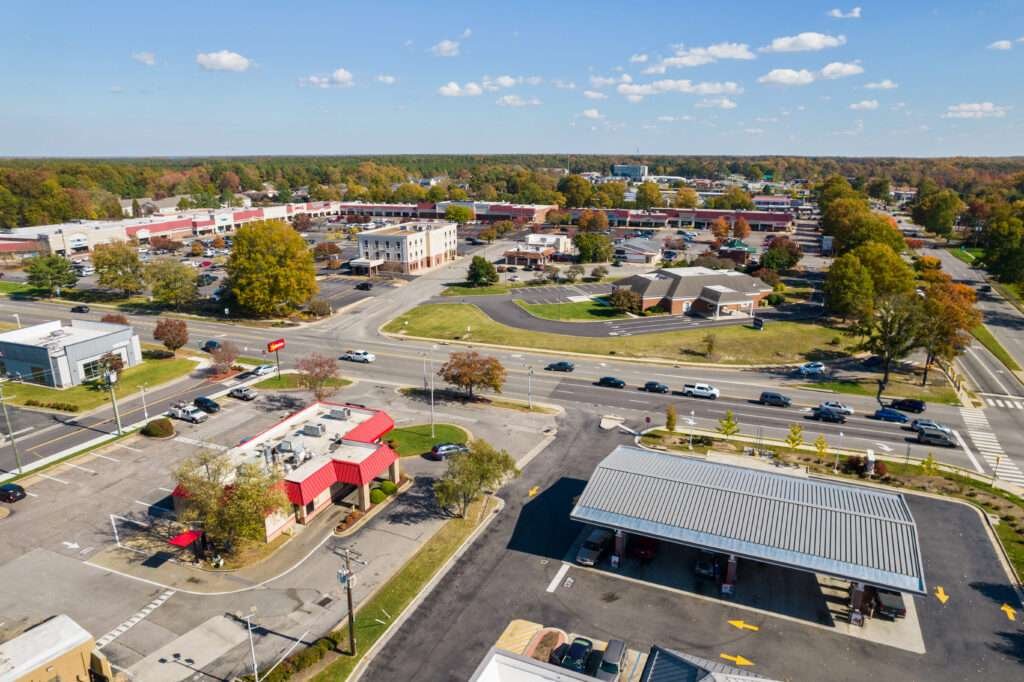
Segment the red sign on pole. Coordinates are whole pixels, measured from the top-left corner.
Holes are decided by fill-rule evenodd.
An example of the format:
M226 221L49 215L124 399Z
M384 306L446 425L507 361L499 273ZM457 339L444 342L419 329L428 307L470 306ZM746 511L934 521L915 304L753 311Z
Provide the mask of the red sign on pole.
M275 352L280 350L284 348L286 344L285 339L279 339L272 341L267 344L267 352Z

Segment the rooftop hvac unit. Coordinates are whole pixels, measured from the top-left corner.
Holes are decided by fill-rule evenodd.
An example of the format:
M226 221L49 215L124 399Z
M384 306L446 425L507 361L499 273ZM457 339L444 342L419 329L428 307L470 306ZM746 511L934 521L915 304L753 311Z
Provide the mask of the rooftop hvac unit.
M287 440L281 440L277 445L275 449L278 452L290 453L295 451L291 442Z
M343 408L339 409L331 409L327 416L330 418L338 420L346 420L350 418L351 414L351 410L348 408Z
M326 431L325 425L321 423L306 423L302 429L302 434L307 436L316 437L322 437Z

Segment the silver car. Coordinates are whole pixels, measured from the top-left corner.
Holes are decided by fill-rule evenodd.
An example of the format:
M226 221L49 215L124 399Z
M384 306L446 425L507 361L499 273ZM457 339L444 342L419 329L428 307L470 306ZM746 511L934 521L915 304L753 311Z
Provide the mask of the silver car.
M590 532L578 551L576 559L577 563L587 566L593 566L597 564L610 545L613 535L612 531L600 528L594 528Z

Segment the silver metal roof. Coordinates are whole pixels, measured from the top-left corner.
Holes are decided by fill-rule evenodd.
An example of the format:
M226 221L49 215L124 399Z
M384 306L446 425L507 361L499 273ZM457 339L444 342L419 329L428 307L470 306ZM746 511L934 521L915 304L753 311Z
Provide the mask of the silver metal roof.
M865 487L791 476L620 445L599 464L570 515L574 520L817 573L822 573L896 590L924 594L926 589L916 526L903 495Z

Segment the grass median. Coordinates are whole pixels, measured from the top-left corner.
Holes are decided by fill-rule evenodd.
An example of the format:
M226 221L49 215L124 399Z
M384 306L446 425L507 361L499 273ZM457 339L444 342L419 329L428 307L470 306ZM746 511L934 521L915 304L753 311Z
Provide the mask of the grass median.
M271 377L263 380L253 385L253 388L263 390L303 390L305 387L301 384L299 374L290 373ZM351 384L351 381L343 378L333 378L327 380L325 386L333 388L342 388Z
M916 398L930 402L959 406L960 402L955 389L938 369L932 369L927 386L922 386L917 376L912 372L891 372L888 387L882 396L887 398L900 397ZM877 393L877 378L861 378L848 380L834 379L804 384L803 387L834 392L839 394L875 397Z
M980 248L971 248L963 249L958 247L949 249L949 252L955 257L967 264L973 265L983 256L984 250Z
M516 304L532 315L542 319L557 321L582 322L593 322L627 318L628 316L618 311L602 299L591 299L584 301L552 304L538 303L528 303L517 299Z
M971 330L972 335L1003 364L1012 371L1020 371L1021 367L984 324L979 324Z
M442 340L460 340L508 346L631 358L655 358L676 361L705 362L712 361L725 364L785 364L816 360L833 360L849 355L854 340L843 335L841 330L815 323L770 321L762 332L743 325L642 334L625 337L585 337L537 332L503 325L490 318L478 307L468 304L444 304L420 305L386 324L383 331ZM710 334L716 340L712 357L706 355L705 338Z
M405 427L396 428L387 434L386 439L389 445L402 457L420 456L428 452L437 444L446 443L465 444L468 438L466 431L459 427L451 424L440 423L434 425L433 434L431 424L422 424Z

